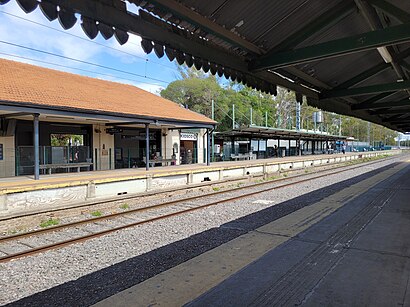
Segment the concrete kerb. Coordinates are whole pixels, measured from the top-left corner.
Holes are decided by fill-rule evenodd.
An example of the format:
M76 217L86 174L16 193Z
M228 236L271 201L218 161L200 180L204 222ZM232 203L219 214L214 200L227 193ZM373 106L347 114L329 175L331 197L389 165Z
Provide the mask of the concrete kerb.
M74 182L67 183L66 185L48 185L40 189L28 189L24 191L13 191L13 189L0 192L0 216L20 211L30 211L51 209L55 207L70 207L81 200L94 202L103 201L114 198L116 200L120 199L119 195L123 194L127 194L128 196L146 193L152 190L153 177L156 179L156 191L162 192L162 187L171 187L174 182L178 184L173 187L198 184L198 178L214 172L212 183L217 183L223 181L236 180L241 177L246 178L251 181L254 176L261 176L265 179L269 178L269 174L315 166L319 166L328 163L333 163L355 159L376 156L387 153L391 155L400 153L402 151L390 151L388 152L371 152L350 156L344 156L324 159L319 157L309 157L309 160L299 159L283 161L279 159L277 161L248 164L236 165L225 167L216 167L197 170L169 172L165 174L146 174L138 176L129 176L120 180L97 180ZM54 199L48 199L46 206L41 200L47 195L51 194L45 190L55 190L59 196ZM77 186L84 186L85 196L78 195L79 191L74 189ZM100 194L96 191L97 187L101 191L112 189L112 195L106 193ZM122 193L118 194L114 187L121 185ZM22 193L27 194L24 198L27 204L22 204ZM275 171L270 171L274 166L278 169ZM198 177L194 183L194 177L195 173ZM142 187L138 182L145 183ZM243 169L240 173L234 171ZM186 179L181 180L184 175ZM20 194L20 198L15 196ZM135 186L140 185L139 189ZM320 162L315 164L314 161Z

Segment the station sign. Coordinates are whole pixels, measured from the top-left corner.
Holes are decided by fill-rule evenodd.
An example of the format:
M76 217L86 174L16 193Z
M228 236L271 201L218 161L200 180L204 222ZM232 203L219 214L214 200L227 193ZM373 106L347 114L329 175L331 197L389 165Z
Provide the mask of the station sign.
M197 141L198 137L198 133L191 133L185 132L181 132L180 135L180 140L183 141Z
M117 128L118 127L114 128L108 128L106 129L106 133L111 134L122 133L123 131L123 129L121 128Z

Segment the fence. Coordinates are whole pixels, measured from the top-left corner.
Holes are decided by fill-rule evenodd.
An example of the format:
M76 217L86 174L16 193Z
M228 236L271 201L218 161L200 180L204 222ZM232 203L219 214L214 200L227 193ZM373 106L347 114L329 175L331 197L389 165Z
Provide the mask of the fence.
M90 154L90 150L89 146L39 146L39 160L40 165L63 165L61 166L77 163L91 163L92 159ZM16 148L15 159L15 175L32 175L34 172L34 146L19 146ZM62 167L61 169L56 168L51 171L55 172L62 172L70 169Z

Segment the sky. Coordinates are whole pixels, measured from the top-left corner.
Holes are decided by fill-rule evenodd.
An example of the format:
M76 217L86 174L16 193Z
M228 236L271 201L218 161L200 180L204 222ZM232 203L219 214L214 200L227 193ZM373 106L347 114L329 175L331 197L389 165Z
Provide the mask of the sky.
M60 25L58 20L49 22L38 7L34 12L27 14L22 11L16 1L11 1L4 5L0 5L0 58L8 59L97 78L134 85L157 95L162 88L166 88L167 84L178 78L177 65L165 56L159 60L153 52L147 56L143 51L140 44L140 37L130 34L128 42L121 46L114 37L106 41L100 34L92 41L84 34L80 24L80 16L77 15L77 24L69 30L64 30ZM135 5L127 3L127 9L135 13L139 10ZM47 53L26 49L28 48L39 50ZM59 57L51 54L55 54L72 59ZM96 65L87 64L83 62L88 62ZM95 65L105 66L106 68L99 67ZM25 46L24 48L15 45Z

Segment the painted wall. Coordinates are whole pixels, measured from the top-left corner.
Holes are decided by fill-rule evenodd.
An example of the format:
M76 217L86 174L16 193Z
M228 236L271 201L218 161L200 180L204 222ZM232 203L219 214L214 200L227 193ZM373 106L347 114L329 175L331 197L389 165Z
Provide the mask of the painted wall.
M93 153L95 170L103 170L114 169L115 165L114 158L114 135L109 135L111 134L106 133L106 129L104 125L100 125L96 124L98 125L93 125Z
M173 151L173 147L175 143L177 148L178 153L175 153L177 158L177 165L180 164L180 135L179 130L173 130L163 129L162 134L163 135L162 142L162 152L166 154L166 158L171 158ZM206 129L200 129L194 130L194 128L191 132L199 133L198 134L197 146L198 152L198 163L206 163L206 154L204 151L204 147L206 150L206 135L204 141L204 136L206 132Z
M205 132L206 134L206 129L201 129L199 130L198 139L198 163L206 163L206 151L203 149L205 148L206 150L206 137Z
M164 158L171 158L173 154L173 146L175 145L177 152L175 153L176 157L176 165L180 164L179 158L180 148L180 144L179 131L177 130L173 130L163 129L162 134L162 151Z
M4 137L0 136L0 142L3 146L3 158L0 162L0 177L10 177L15 175L15 143L14 136Z

